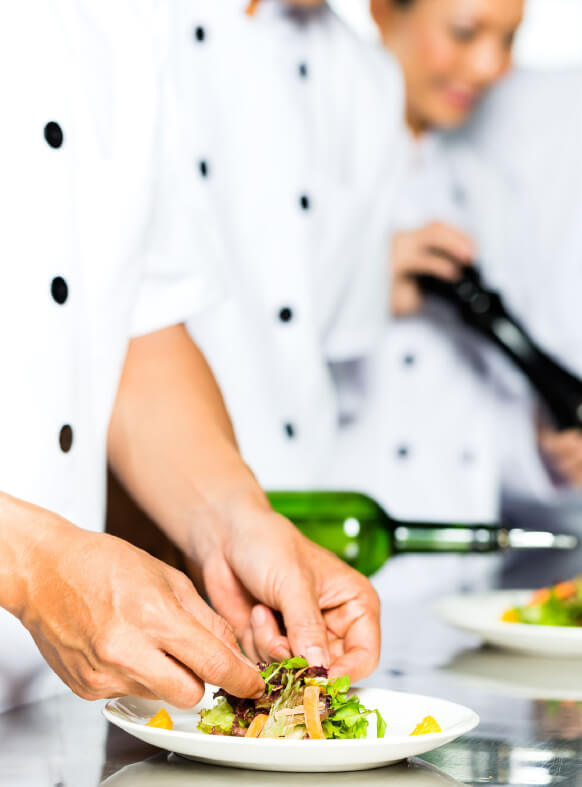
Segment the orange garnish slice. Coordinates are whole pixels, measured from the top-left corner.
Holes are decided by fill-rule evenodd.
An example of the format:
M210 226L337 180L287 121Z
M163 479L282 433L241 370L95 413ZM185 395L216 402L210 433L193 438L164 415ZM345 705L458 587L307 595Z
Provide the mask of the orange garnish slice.
M576 595L577 591L576 584L572 581L565 581L556 585L553 590L555 595L558 599L563 600L575 595Z
M438 733L442 732L440 725L436 721L432 716L427 716L418 724L410 735L413 736L421 735Z
M511 623L516 623L520 621L520 616L518 610L513 608L507 610L503 613L501 617L501 621Z
M244 737L255 738L259 737L266 722L269 716L264 714L259 714L254 718L249 727Z
M246 10L246 14L253 17L259 5L260 0L250 0Z
M173 730L173 722L171 718L165 709L161 708L147 723L146 726L148 726L162 729Z
M540 605L548 601L551 595L549 588L542 588L534 592L528 606L533 606Z
M325 739L325 735L321 723L319 704L320 686L307 686L304 691L304 713L306 726L310 739Z

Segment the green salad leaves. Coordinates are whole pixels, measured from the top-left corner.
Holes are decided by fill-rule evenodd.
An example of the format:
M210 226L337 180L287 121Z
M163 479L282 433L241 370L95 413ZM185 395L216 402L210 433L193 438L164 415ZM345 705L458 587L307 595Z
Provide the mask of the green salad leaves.
M217 701L213 707L202 712L198 729L207 734L272 738L306 739L310 737L308 730L315 736L313 716L309 717L308 702L303 703L306 687L318 687L308 691L312 700L311 709L320 738L331 739L359 739L367 737L370 715L376 715L376 737L383 738L386 731L386 723L378 710L367 709L356 696L350 694L350 679L346 676L330 680L326 669L322 667L310 667L303 657L294 657L280 662L259 665L266 687L264 695L258 700L250 700L234 697L221 690L214 695ZM319 697L319 709L313 698Z
M217 734L230 735L235 719L235 713L228 700L224 697L219 697L214 707L209 710L202 711L200 723L197 728L208 734Z

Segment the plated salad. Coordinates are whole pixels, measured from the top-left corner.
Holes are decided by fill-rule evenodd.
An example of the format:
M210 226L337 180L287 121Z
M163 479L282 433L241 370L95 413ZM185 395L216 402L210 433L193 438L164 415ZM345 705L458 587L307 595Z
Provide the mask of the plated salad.
M520 607L512 607L504 612L501 619L505 622L550 626L573 627L582 626L582 574L575 579L557 584L549 588L542 588L534 593L528 604Z
M267 688L258 700L238 698L220 689L213 695L216 702L212 708L202 710L197 729L205 734L232 737L308 740L345 739L360 739L368 737L369 717L375 716L377 738L384 738L387 725L378 709L367 709L355 695L349 695L350 679L346 676L330 680L326 667L310 667L304 657L295 657L275 663L258 665ZM410 732L411 736L443 732L433 716L427 716ZM145 725L172 731L174 726L172 718L162 707Z
M213 708L202 711L198 729L206 734L261 738L318 739L354 739L367 737L369 716L375 716L377 738L385 737L386 724L379 711L365 708L356 696L348 696L350 681L347 676L330 680L325 667L310 667L303 657L296 657L276 663L259 665L266 687L264 695L259 700L239 699L220 689L214 696L217 701Z

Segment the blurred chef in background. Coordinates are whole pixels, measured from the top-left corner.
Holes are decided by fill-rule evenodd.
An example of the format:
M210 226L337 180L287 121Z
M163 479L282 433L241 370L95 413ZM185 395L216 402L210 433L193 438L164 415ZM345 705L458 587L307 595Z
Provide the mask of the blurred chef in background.
M575 375L582 378L582 322L580 318L580 294L582 287L582 128L582 68L573 68L566 70L544 71L520 69L515 71L488 95L467 128L466 135L475 148L509 177L521 200L530 200L533 219L528 230L535 239L523 284L527 289L527 323L535 339ZM574 430L557 433L540 419L539 434L541 451L552 470L555 494L540 500L530 478L518 498L511 496L511 511L532 522L542 521L555 527L568 527L582 533L582 433ZM524 586L534 577L541 582L572 575L581 568L578 554L552 562L551 575L540 560L518 560L516 555L507 561L503 583Z
M580 375L581 326L576 324L575 292L579 292L581 253L578 224L581 206L579 179L569 186L567 179L572 167L580 172L580 107L572 109L569 102L581 75L562 76L560 97L546 103L538 89L544 84L549 94L560 78L516 75L498 89L510 66L512 43L524 10L520 0L372 0L372 10L386 44L402 65L406 81L411 163L392 246L392 310L397 319L387 333L380 364L382 373L372 424L381 424L373 460L374 491L398 518L489 522L504 513L532 524L530 513L535 507L547 514L547 505L556 506L564 486L580 484L582 440L576 431L557 436L548 428L539 429L539 407L522 376L452 316L446 306L424 299L413 277L424 272L446 279L455 277L460 267L478 261L487 282L501 290L507 303L541 344ZM446 558L436 573L416 571L418 592L485 586L496 561ZM420 558L390 566L395 582L424 560ZM547 134L531 134L542 107L550 108ZM548 261L555 257L556 242L560 250L559 266L548 279ZM559 138L567 144L555 163L553 152ZM524 99L529 107L525 118L522 109ZM551 193L543 184L552 182Z
M204 351L220 383L243 455L265 488L309 488L325 484L341 423L351 416L352 403L335 371L344 363L369 355L382 333L385 319L387 236L398 174L402 167L404 141L402 80L395 64L379 47L365 44L323 3L279 0L204 2L181 2L183 20L182 73L186 76L182 104L191 115L191 161L219 220L231 297L218 309L194 317L188 327Z
M365 422L346 433L341 460L342 485L360 475L359 486L377 498L400 520L486 522L500 519L503 495L524 488L541 497L553 494L554 484L537 444L536 405L524 379L492 348L474 336L454 316L445 305L423 297L413 277L423 273L454 280L461 267L478 261L487 282L502 291L512 310L529 326L536 314L528 311L533 206L502 166L497 167L469 140L465 127L486 93L505 76L511 66L512 44L524 10L523 0L373 0L371 8L387 48L397 57L405 75L409 147L409 169L393 225L391 310L396 319L387 330ZM398 597L406 586L406 602L462 588L478 589L488 586L498 562L489 558L417 558L395 560L377 580L385 602Z

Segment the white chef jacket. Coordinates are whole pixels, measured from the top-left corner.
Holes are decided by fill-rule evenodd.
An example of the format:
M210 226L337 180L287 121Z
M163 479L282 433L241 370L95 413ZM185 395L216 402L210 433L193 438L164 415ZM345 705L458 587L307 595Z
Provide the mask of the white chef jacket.
M489 94L466 133L472 144L512 178L521 200L528 200L535 216L530 229L535 235L535 246L528 264L528 275L525 281L528 299L528 327L540 343L578 376L582 376L582 326L579 297L582 279L582 108L582 68L565 71L516 70Z
M217 295L217 284L207 272L206 221L197 220L196 196L183 181L178 165L180 137L172 95L168 45L169 27L164 3L103 0L22 0L4 13L0 33L0 64L4 121L0 130L0 212L2 216L0 255L4 285L0 292L0 337L2 356L0 490L54 511L89 530L101 530L104 518L107 429L129 338L178 322ZM58 685L25 629L7 613L0 610L0 707L35 699Z
M513 183L521 204L529 203L533 215L527 233L532 242L521 282L527 298L522 319L538 343L576 375L582 378L582 321L580 317L580 293L582 289L582 104L582 68L563 71L516 70L489 94L465 134L479 152L504 170ZM545 526L556 530L582 532L582 498L579 492L563 484L553 484L547 496L539 496L539 488L522 451L511 456L520 478L511 477L512 484L505 494L507 511L536 526ZM549 556L511 556L504 572L503 583L520 586L543 583L573 575L579 568L579 552Z
M365 421L346 434L345 461L363 454L362 442L371 447L366 464L360 464L362 484L380 500L396 518L407 520L489 522L499 519L502 450L496 422L498 401L505 406L516 403L516 428L528 446L532 439L531 403L528 389L520 374L501 358L498 352L476 337L446 306L430 298L421 315L393 320L386 331L383 346L377 359L376 373ZM519 315L524 311L519 283L522 266L521 234L517 229L524 217L513 209L511 186L461 138L435 134L411 145L410 169L394 221L395 229L402 231L418 228L432 221L444 222L470 234L475 239L479 263L487 283L502 290L511 308ZM545 472L539 463L538 472L545 483ZM349 472L357 471L353 462Z
M403 87L396 66L380 48L361 43L327 7L300 12L277 0L264 0L253 19L244 14L246 1L184 2L183 72L191 74L192 88L187 100L191 118L192 160L219 217L231 297L219 309L191 320L188 326L208 358L222 388L244 457L266 488L306 488L326 484L343 405L331 369L334 363L365 356L382 331L386 299L387 223L403 155Z
M357 478L357 487L377 498L396 519L419 522L494 522L500 520L506 437L499 423L499 409L512 411L511 441L531 457L531 465L542 487L550 482L536 449L532 397L522 376L492 347L475 335L443 304L430 298L421 315L392 320L386 330L383 344L377 356L364 419L343 433L340 455L342 486ZM519 285L522 271L522 226L527 216L515 210L511 184L468 144L462 135L433 134L418 142L411 141L409 173L401 193L392 227L400 231L416 229L434 220L449 224L474 237L478 260L486 282L502 290L511 309L520 317L525 301ZM462 589L483 590L491 583L500 563L490 556L461 557L455 555L400 558L391 562L375 581L385 603L391 605L397 629L399 609L406 619L406 604ZM390 637L393 655L400 641Z

